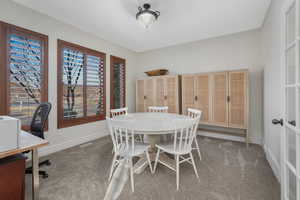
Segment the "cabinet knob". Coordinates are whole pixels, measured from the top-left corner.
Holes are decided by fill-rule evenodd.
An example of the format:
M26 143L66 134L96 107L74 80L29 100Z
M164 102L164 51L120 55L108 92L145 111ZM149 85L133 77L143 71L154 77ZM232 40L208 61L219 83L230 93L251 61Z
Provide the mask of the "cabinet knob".
M147 99L146 95L145 97L144 95L144 99Z
M164 96L164 99L167 100L167 96Z
M196 97L195 95L195 101L199 100L198 99L197 95Z

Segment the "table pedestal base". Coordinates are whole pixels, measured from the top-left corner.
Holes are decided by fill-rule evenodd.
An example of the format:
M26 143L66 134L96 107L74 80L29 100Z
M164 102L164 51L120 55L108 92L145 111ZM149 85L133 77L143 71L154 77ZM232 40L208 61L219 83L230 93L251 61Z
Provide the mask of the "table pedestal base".
M145 135L144 138L144 142L150 143L151 147L149 150L149 154L150 160L151 162L155 162L156 155L157 149L154 145L160 143L161 137L160 135ZM134 166L134 171L136 174L140 174L141 173L148 167L148 162L145 154L142 156L141 156L137 163ZM160 160L170 166L175 168L175 160L171 158L166 154L164 153L160 153L159 157L159 161Z

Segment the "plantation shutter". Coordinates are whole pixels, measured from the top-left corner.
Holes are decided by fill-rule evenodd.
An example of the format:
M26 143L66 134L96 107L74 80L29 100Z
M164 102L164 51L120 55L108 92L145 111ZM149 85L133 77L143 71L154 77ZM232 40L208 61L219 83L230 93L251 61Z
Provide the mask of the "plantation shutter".
M29 130L33 114L40 103L48 101L48 36L10 24L0 21L0 115L8 115L17 118L21 120L23 130ZM45 131L48 127L48 124L46 123Z
M76 118L84 116L83 97L83 73L84 55L82 52L74 50L68 48L64 48L62 54L63 52L63 95L64 99L63 104L63 111L65 119L69 119Z
M87 87L87 115L90 116L96 115L105 114L104 100L105 96L104 91L104 59L100 57L95 56L87 55L86 76L87 76L86 81Z
M8 54L9 70L10 74L9 79L9 91L10 95L9 102L9 115L20 119L23 125L29 125L34 112L36 108L41 101L41 90L43 77L42 74L43 57L42 59L43 49L42 42L36 39L32 39L21 34L10 33L8 39Z
M62 128L72 126L104 119L105 117L105 54L77 45L63 41L58 40L58 48L60 52L58 59L58 66L61 71L58 78L58 128Z
M119 58L120 57L111 56L111 108L114 109L121 108L126 106L125 98L126 90L126 84L125 86L126 80L125 81L126 76L126 72L125 59Z

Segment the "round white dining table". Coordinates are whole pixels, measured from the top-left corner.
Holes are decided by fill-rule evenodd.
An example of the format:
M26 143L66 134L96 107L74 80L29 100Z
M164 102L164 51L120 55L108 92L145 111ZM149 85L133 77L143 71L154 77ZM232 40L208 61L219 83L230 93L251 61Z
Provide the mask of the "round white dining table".
M135 131L144 132L144 134L149 135L158 134L160 135L164 133L168 133L170 131L174 130L174 120L186 119L190 118L188 116L171 113L147 112L143 113L130 113L126 115L124 115L116 116L114 119L134 122L134 127L132 127Z
M123 121L130 121L133 125L132 129L133 129L139 134L144 134L144 142L151 144L151 149L149 150L150 160L154 162L156 154L156 149L155 145L161 141L161 136L167 134L171 134L175 127L174 121L182 119L189 119L188 116L171 113L146 112L148 113L129 113L125 115L116 116L115 119ZM137 163L134 165L135 170L134 171L138 174L144 171L144 170L148 165L148 163L145 156L141 156ZM169 165L174 167L174 159L172 159L167 155L162 153L160 156L160 160Z

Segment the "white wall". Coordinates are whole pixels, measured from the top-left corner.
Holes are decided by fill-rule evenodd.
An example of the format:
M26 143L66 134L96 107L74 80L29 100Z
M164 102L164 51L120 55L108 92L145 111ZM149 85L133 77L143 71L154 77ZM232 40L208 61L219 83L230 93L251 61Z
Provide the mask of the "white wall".
M53 108L49 117L49 132L46 133L46 137L51 144L41 150L42 154L50 153L59 150L82 143L83 142L98 138L107 134L104 121L86 124L58 130L57 128L57 87L56 83L57 79L57 38L64 40L106 53L106 84L107 94L106 98L107 102L107 108L109 108L109 103L110 99L109 92L109 86L110 54L118 56L126 59L127 65L127 82L126 87L127 91L126 100L131 111L135 108L135 70L136 53L103 40L88 33L79 30L69 25L60 22L54 19L17 4L8 0L1 0L0 5L0 20L9 23L41 33L45 34L49 36L49 101L53 104Z
M249 131L251 141L255 143L261 143L262 133L262 77L263 71L261 59L261 34L260 30L252 30L254 31L249 31L201 41L185 44L139 53L138 58L138 63L139 77L144 76L143 72L151 69L160 68L168 68L171 74L193 73L204 72L231 70L244 68L248 68L250 72L250 124Z
M262 52L264 60L264 146L266 153L268 159L278 179L280 178L280 135L281 127L279 126L272 125L271 120L275 118L280 119L282 116L282 104L283 100L282 99L283 93L281 87L281 81L283 77L281 75L281 54L282 32L283 29L281 15L281 9L286 0L273 0L268 13L265 19L262 29Z

